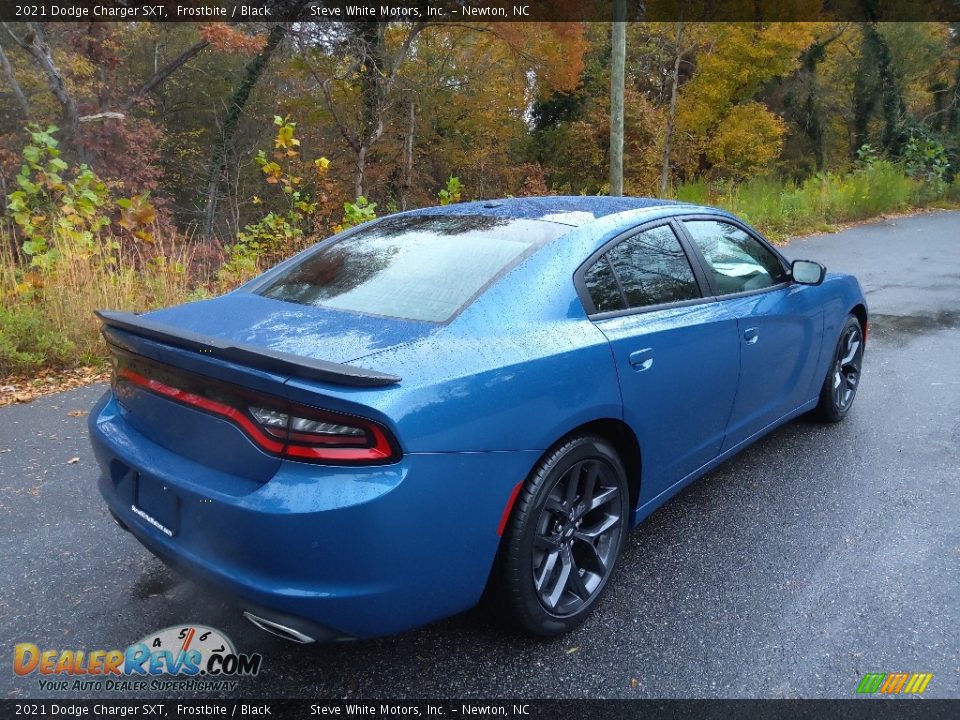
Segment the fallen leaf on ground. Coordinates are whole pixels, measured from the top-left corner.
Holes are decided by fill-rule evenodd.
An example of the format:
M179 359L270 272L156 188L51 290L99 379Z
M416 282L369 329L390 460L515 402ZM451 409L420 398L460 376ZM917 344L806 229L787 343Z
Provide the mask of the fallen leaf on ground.
M65 370L42 370L31 376L21 375L0 378L0 407L17 403L25 403L47 395L81 387L98 382L107 382L110 378L110 367L102 366L87 366Z
M80 459L79 457L74 457L69 460L67 464L75 464L79 463Z
M88 411L80 410L73 410L68 412L68 416L75 417L82 417L88 415Z

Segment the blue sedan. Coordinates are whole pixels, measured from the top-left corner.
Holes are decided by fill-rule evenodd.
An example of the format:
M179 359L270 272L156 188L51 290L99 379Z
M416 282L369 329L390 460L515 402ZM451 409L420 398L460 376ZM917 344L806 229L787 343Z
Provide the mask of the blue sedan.
M833 423L845 417L856 395L867 332L867 306L858 281L804 260L788 261L749 226L721 210L667 201L625 198L545 197L467 203L390 215L329 238L225 296L147 313L99 312L114 364L113 386L90 414L89 433L102 471L98 487L116 521L165 562L236 597L246 616L261 628L298 642L364 638L401 631L469 609L484 597L505 622L538 635L556 635L577 626L596 607L617 565L625 533L698 477L781 424L810 411Z

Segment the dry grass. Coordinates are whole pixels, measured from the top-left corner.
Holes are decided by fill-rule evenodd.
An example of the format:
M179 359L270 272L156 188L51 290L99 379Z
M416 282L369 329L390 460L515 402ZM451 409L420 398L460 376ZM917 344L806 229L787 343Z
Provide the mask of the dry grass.
M184 302L195 290L196 281L191 278L192 249L188 246L175 246L172 251L161 252L152 246L119 248L112 237L101 238L93 252L62 252L46 269L31 268L12 243L9 234L0 229L0 339L0 374L20 373L44 366L73 367L103 359L105 351L93 311L100 308L140 311Z

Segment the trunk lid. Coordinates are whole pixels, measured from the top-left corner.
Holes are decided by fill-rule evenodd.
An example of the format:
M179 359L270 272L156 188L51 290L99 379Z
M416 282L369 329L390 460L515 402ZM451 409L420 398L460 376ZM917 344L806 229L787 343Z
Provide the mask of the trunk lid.
M102 313L104 332L114 357L115 372L114 389L123 415L132 428L159 446L217 470L263 483L274 475L282 460L251 441L249 411L270 398L290 400L286 381L297 375L333 385L383 387L394 384L401 379L343 363L420 339L439 328L434 324L393 320L298 305L239 293L135 316L125 313ZM342 400L326 403L321 384L314 382L311 405L345 410ZM355 408L355 415L366 415L363 408ZM241 414L228 414L231 407ZM250 400L236 398L250 395Z
M247 293L236 292L218 298L191 303L148 313L145 318L198 334L229 340L247 345L335 363L347 363L371 354L424 338L440 328L438 324L380 317L286 302Z

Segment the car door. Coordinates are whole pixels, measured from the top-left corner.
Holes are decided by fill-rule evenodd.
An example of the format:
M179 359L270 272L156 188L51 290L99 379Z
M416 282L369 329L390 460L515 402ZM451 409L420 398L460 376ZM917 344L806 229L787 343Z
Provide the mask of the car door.
M726 450L750 438L797 409L813 397L819 384L814 376L818 363L822 333L823 313L812 288L790 282L788 264L768 244L735 221L708 216L684 218L680 224L699 255L711 289L728 316L736 318L739 336L740 376L736 397L722 450Z
M714 458L720 450L736 391L739 358L737 322L723 304L704 297L705 277L698 263L692 263L675 224L669 220L642 227L612 241L590 258L579 270L577 280L590 316L609 341L619 375L625 421L635 430L643 452L643 475L640 504L649 501Z

